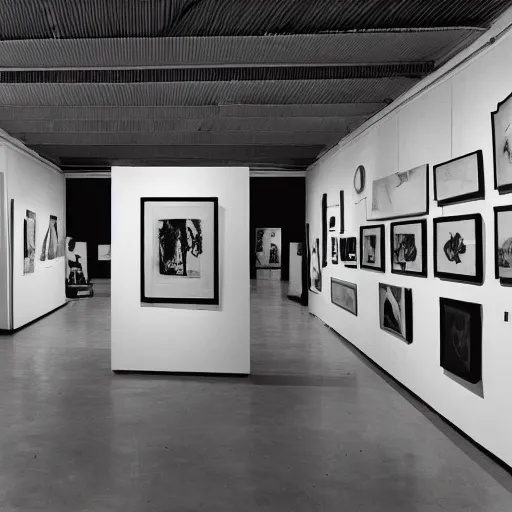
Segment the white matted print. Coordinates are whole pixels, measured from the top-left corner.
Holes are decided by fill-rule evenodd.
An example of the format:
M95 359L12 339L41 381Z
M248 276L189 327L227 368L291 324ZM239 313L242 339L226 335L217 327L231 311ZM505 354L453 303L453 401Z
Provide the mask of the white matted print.
M501 193L512 192L512 94L502 102L498 104L498 109L492 113L492 123L493 137L495 176L495 187Z
M281 228L256 228L256 242L255 246L256 260L256 268L281 268L281 242Z
M111 259L111 245L107 244L102 244L98 245L98 260L101 261L110 261Z

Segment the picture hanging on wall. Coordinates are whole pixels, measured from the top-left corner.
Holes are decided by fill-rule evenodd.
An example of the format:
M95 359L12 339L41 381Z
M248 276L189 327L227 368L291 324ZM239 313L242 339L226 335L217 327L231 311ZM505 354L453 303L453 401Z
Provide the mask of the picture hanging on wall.
M357 289L357 285L352 283L333 278L331 278L331 302L334 304L356 316L358 315Z
M152 303L205 304L219 305L219 261L218 238L218 197L202 197L154 198L146 197L141 199L141 301Z
M110 261L111 259L111 245L104 244L100 245L98 245L98 260L101 261Z
M256 228L256 242L255 246L256 260L256 268L281 268L281 228Z
M345 213L344 202L345 204L344 195L344 190L340 191L340 203L339 207L340 211L339 232L341 234L343 234L345 230Z
M419 277L427 277L427 222L425 219L391 223L390 227L391 229L390 239L391 245L391 272L397 274L401 274Z
M494 208L495 216L495 274L497 279L499 279L501 284L509 286L512 285L512 205Z
M306 248L307 252L306 255L307 259L306 262L307 268L306 266L307 272L307 281L308 289L311 289L312 285L311 278L311 265L312 261L310 241L310 227L308 222L306 225Z
M322 197L322 213L321 211L322 217L322 248L321 265L323 269L327 266L328 256L328 234L327 221L328 223L327 216L327 194L323 194Z
M337 237L331 237L331 260L333 264L338 264L338 241Z
M363 165L359 165L356 169L354 176L353 182L355 193L360 194L364 191L366 182L366 171L364 166Z
M371 212L368 220L383 220L404 217L420 216L428 214L429 208L428 177L428 165L425 164L404 172L401 172L373 181L372 190Z
M440 206L445 206L451 204L481 199L485 199L485 189L483 159L483 152L479 150L468 154L437 165L433 167L435 198Z
M64 239L62 239L62 233L59 234L58 221L58 217L54 215L50 215L49 220L49 225L44 238L41 251L40 258L41 261L53 260L64 256Z
M336 227L336 221L335 216L330 216L329 219L329 231L335 231Z
M385 272L385 229L384 225L375 225L371 226L360 226L360 264L361 268L373 270L381 272Z
M68 285L86 285L88 281L87 250L87 242L77 242L74 238L68 237L66 239L66 281Z
M460 216L438 218L434 219L434 277L473 284L483 284L483 253L482 218L480 214L472 214Z
M379 283L379 309L380 325L381 329L399 338L408 343L412 343L413 339L412 290L410 289L382 283Z
M30 210L26 210L24 222L24 275L34 273L35 268L36 239L36 214Z
M312 248L311 255L311 273L312 291L318 292L322 291L322 269L320 259L320 246L319 239L317 238Z
M495 187L500 194L512 192L512 94L498 104L497 109L491 114L493 139L494 161L494 173Z
M482 318L481 305L479 304L444 298L440 298L440 340L441 344L440 351L440 361L441 367L455 375L471 383L476 384L481 380L482 352Z
M357 241L356 237L350 237L346 238L342 237L340 240L340 260L344 262L345 267L352 268L357 268Z

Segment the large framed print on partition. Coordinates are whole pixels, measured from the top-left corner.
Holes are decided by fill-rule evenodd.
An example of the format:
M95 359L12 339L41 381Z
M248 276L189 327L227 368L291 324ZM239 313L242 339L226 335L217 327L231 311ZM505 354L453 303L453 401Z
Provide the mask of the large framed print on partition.
M351 283L333 278L331 278L331 302L334 304L356 316L358 315L357 288L357 284Z
M437 165L433 169L435 198L440 206L480 199L485 199L485 183L484 179L483 152L479 150Z
M141 301L151 303L200 304L219 305L219 260L218 237L218 197L190 197L162 198L146 197L141 199Z
M502 285L512 285L512 205L508 206L498 207L494 207L495 219L495 275Z
M404 172L401 172L373 181L372 186L372 191L371 212L368 220L385 220L397 218L419 216L428 214L429 210L429 198L428 163Z
M491 117L493 141L494 167L494 177L495 187L500 194L512 192L512 93L507 98L498 104L496 111L492 112Z
M420 277L427 277L427 221L425 219L400 222L390 223L391 271L392 273Z
M471 383L476 384L481 380L482 352L482 318L481 305L479 304L444 298L440 298L440 366L453 374Z
M385 229L384 225L374 225L370 226L360 226L360 266L361 268L384 272L385 270Z
M255 246L256 260L256 268L281 268L282 241L281 232L281 228L256 228L256 242Z
M470 215L436 218L434 220L434 276L445 279L473 284L483 284L483 247L482 218L480 214L470 214Z
M381 329L399 338L408 343L412 343L413 339L412 290L410 289L382 283L379 283L379 311L380 325Z

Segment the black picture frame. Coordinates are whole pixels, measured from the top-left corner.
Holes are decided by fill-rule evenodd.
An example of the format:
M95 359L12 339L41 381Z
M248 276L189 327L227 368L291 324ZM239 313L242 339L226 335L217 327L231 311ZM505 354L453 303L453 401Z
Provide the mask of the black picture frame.
M372 270L378 272L385 272L386 265L385 264L385 224L378 224L376 225L368 225L360 227L360 242L359 246L360 260L360 268L363 269ZM365 235L365 231L371 230L375 230L375 229L379 231L380 241L376 242L380 252L380 265L376 265L376 266L365 264L364 259L364 251Z
M506 194L512 192L512 182L502 185L498 185L498 167L497 158L498 150L497 152L496 133L496 126L495 119L498 115L500 113L500 109L506 105L510 101L512 101L512 92L503 100L497 104L497 109L491 113L492 142L493 146L493 154L494 176L494 186L495 190L498 190L499 194ZM510 150L512 153L512 146Z
M495 273L495 277L500 280L500 284L507 286L512 286L512 262L509 262L511 271L511 276L504 276L500 275L500 269L502 266L500 263L500 250L501 250L499 242L500 238L500 222L499 218L500 214L510 212L512 216L512 204L507 206L499 206L494 208L494 251ZM511 260L512 258L512 246L509 242L509 238L512 241L512 237L508 237L506 242L508 251L511 253ZM509 225L512 229L512 224Z
M483 154L482 150L478 150L438 164L433 167L434 191L434 197L439 207L465 202L483 199L485 198L485 184L484 171ZM477 164L477 179L478 189L473 192L454 196L441 200L438 199L438 173L442 172L444 168L448 167L455 162L459 162L474 156L476 154Z
M345 219L344 210L345 212L344 203L344 192L342 189L340 192L340 203L339 207L340 211L339 228L339 232L340 234L344 234L345 230Z
M427 229L427 219L416 219L407 221L395 222L390 224L390 263L391 273L396 274L414 277L421 277L426 278L428 275L428 261L427 256L428 252ZM420 225L421 239L421 254L417 256L421 259L421 264L422 268L421 271L402 270L395 267L395 230L401 226L414 225Z
M451 216L436 218L433 219L434 233L434 277L446 280L477 285L482 285L484 280L483 269L483 227L482 216L479 214L468 214L470 215ZM446 223L462 222L463 221L474 221L475 225L475 275L447 272L439 270L438 251L439 247L438 232L439 225ZM456 238L459 233L457 233L451 238ZM442 250L446 253L445 248ZM463 254L460 250L459 254ZM454 243L457 245L457 241Z
M440 366L449 372L468 382L475 384L481 381L482 375L482 308L480 304L440 297Z
M358 316L358 307L357 288L356 284L334 278L331 278L331 302L342 309L350 313L355 316ZM354 307L351 309L345 305L335 300L334 291L335 286L339 286L343 288L348 288L354 291Z
M346 268L353 268L357 269L357 237L340 237L339 244L339 251L340 259L344 264ZM354 255L353 259L350 258L350 254Z
M339 260L338 237L334 236L332 237L331 238L331 263L337 265Z
M364 166L363 165L359 165L356 169L353 180L354 189L357 194L361 194L364 190L366 185L366 171ZM360 182L360 186L358 187L357 185L358 179L359 177Z
M327 267L328 261L328 235L327 204L327 194L323 194L321 203L322 227L322 254L321 259L322 257L321 264L322 268Z
M147 303L190 304L199 305L219 305L219 237L218 214L218 197L141 197L140 202L141 237L140 242L141 294L140 302ZM166 297L157 297L147 296L145 290L145 247L144 243L145 237L145 204L149 202L166 202L181 203L185 202L208 203L212 203L213 207L213 274L214 279L213 294L212 298L193 298L187 297L183 298L175 297L170 298Z
M310 227L309 223L306 223L306 250L307 250L306 254L307 262L306 260L307 268L307 285L308 289L311 289L311 257L310 236Z
M412 289L383 283L379 283L379 322L381 330L409 344L413 343L413 312ZM395 302L397 308L404 308L401 311L403 318L399 319L393 316L394 311L389 302L400 291L400 304ZM386 319L392 317L394 324L393 329L390 325L386 326ZM389 306L389 311L386 315L386 301ZM399 325L399 320L403 320L404 328ZM389 300L386 288L395 290L389 292Z

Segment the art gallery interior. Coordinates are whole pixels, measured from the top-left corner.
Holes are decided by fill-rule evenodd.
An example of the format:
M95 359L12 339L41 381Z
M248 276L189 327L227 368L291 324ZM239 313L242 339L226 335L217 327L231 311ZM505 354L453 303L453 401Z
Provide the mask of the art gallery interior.
M94 1L29 0L5 9L0 25L0 303L0 512L63 511L306 511L503 512L512 510L512 377L512 33L512 0L450 0L381 2L377 0L217 1L156 0Z

